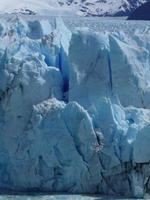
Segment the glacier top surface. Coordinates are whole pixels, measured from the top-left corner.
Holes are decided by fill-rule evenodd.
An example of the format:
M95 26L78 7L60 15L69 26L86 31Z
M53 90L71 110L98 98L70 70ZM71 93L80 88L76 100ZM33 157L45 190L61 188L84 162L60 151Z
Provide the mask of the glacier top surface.
M62 18L64 22L68 29L73 30L71 31L78 29L88 29L94 32L101 32L105 31L112 32L120 32L130 33L128 34L135 32L137 33L148 34L150 33L150 21L139 21L141 20L136 21L132 20L128 21L125 17L83 17L71 15L69 17L65 16L60 13L56 15L51 13L52 14L51 16L43 15L44 16L36 15L32 15L32 16L20 14L0 14L0 22L5 21L10 22L16 19L17 18L22 19L26 21L43 20L48 20L50 24L55 24L55 20L61 18Z

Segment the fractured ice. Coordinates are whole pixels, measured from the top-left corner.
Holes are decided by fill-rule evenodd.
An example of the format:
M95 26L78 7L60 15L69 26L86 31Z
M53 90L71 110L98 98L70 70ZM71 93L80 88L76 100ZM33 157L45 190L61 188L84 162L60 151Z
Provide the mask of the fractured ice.
M59 18L53 20L45 19L30 20L18 18L1 19L0 32L0 190L27 191L46 191L53 192L86 193L117 194L137 197L141 197L150 192L150 78L150 24L143 25L130 22L124 22L104 21L97 23L101 30L93 31L89 28L84 28L84 24L79 24L80 28L71 27L68 23ZM129 31L128 28L133 25Z

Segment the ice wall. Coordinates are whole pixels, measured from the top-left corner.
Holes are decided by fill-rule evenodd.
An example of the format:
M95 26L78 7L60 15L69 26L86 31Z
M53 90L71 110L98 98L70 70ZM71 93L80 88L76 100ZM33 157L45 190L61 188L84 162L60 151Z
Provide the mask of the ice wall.
M87 28L80 28L73 30L59 18L53 20L43 19L28 20L16 18L1 20L0 37L0 158L0 191L41 191L75 193L99 193L103 194L142 197L150 192L150 66L150 42L149 34L132 30L134 34L127 33L122 30L106 31L93 32Z

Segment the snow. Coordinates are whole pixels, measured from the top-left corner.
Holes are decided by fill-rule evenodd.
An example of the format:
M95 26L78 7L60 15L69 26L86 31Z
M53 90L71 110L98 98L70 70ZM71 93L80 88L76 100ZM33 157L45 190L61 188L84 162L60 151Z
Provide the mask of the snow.
M1 28L0 37L0 142L0 189L6 191L37 191L44 192L89 193L100 193L108 195L118 195L141 198L148 195L150 188L150 150L149 146L150 116L150 63L149 56L150 44L149 40L150 23L132 22L122 21L73 18L45 17L16 17L9 15L0 19Z
M44 1L38 0L9 0L3 1L1 0L0 5L0 13L19 13L32 15L36 14L41 15L68 15L70 13L69 9L63 8L62 9L57 1L58 0L42 0Z
M149 0L98 0L100 1L92 0L83 0L85 1L77 0L71 0L73 1L67 0L20 0L4 0L6 1L1 0L0 3L0 13L20 13L26 15L44 15L49 16L56 15L69 16L73 15L86 16L127 16L134 10L142 4L148 1Z
M128 15L134 10L142 4L146 2L146 0L104 0L106 1L101 0L97 1L98 0L83 0L85 1L77 0L72 0L74 1L66 0L59 0L59 1L63 6L61 7L68 7L72 9L77 15L84 16L126 16Z

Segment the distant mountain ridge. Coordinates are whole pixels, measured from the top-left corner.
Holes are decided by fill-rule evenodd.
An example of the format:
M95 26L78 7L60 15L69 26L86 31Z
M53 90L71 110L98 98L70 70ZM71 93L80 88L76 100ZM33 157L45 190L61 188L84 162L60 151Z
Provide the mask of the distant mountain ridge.
M1 0L0 5L0 12L1 14L6 13L4 14L10 13L8 14L15 13L19 13L27 15L36 15L34 14L41 15L53 15L60 14L64 15L68 13L70 9L66 7L61 7L57 0L7 0L3 1Z
M20 13L28 15L32 15L36 14L43 15L52 15L54 14L69 15L92 16L128 16L137 8L146 2L150 1L148 0L5 0L0 3L0 13Z
M136 8L140 6L144 3L150 1L148 0L58 0L60 4L60 5L69 7L74 10L77 14L85 16L127 16L131 14Z

